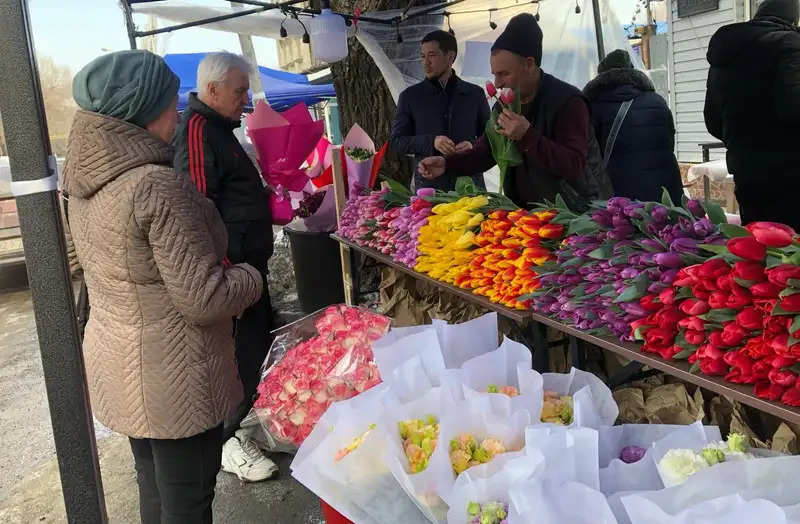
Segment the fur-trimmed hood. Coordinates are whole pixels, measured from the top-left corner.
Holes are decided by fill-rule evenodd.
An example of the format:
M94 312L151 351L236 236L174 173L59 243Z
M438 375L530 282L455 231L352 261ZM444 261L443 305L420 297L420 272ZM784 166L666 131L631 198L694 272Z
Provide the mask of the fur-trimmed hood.
M600 98L603 94L619 90L616 88L627 87L622 93L616 93L626 100L633 98L641 91L648 91L655 92L655 88L652 82L646 74L636 69L624 68L617 68L606 71L600 74L586 85L584 89L584 93L590 101Z

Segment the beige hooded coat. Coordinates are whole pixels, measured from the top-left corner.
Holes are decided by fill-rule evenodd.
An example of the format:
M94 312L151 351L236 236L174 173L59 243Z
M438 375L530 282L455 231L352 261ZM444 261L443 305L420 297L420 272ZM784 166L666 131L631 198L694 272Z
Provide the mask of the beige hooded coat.
M83 269L92 307L83 346L93 412L101 422L116 432L136 438L175 439L196 435L221 424L236 408L243 395L235 363L232 318L257 300L262 291L262 276L250 266L223 267L227 238L225 227L213 204L201 195L188 178L172 169L172 147L141 128L113 118L80 110L73 123L64 173L64 188L69 197L68 243L76 256L70 263Z

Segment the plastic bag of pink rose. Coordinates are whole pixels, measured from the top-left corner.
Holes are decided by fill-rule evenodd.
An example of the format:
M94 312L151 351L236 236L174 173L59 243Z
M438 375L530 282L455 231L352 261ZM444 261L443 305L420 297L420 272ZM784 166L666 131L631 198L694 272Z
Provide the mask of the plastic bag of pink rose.
M262 376L254 408L267 434L267 447L273 451L294 452L311 433L319 419L333 402L349 399L382 382L374 360L371 345L386 333L390 325L390 319L359 308L336 305L321 310L293 323L276 330L273 344L262 368Z

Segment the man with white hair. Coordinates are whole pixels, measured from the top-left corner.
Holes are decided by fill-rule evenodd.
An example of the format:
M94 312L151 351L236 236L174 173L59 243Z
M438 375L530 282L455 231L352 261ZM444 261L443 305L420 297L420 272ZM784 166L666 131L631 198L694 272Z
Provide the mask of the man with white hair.
M269 199L257 169L234 134L234 129L240 127L244 106L249 103L249 76L253 68L247 60L236 54L221 52L207 55L199 64L197 80L197 93L190 93L188 109L183 113L174 138L175 153L174 165L177 170L187 173L200 192L214 202L226 225L228 234L227 264L248 263L261 272L264 278L264 292L262 298L235 321L236 357L245 396L238 410L225 424L225 444L223 450L222 469L250 482L265 480L277 474L277 466L265 457L255 442L239 425L252 408L260 377L260 369L270 347L273 322L272 309L267 285L268 261L273 251L272 220L269 207Z

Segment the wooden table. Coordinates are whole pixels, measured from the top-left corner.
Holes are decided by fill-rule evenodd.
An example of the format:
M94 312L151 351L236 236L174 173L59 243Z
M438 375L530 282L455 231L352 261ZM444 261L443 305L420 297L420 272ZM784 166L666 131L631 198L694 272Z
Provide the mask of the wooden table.
M567 335L572 351L572 362L575 367L583 368L580 343L584 342L592 344L631 360L638 364L665 373L714 392L723 395L792 423L800 424L800 408L789 407L777 402L761 399L754 395L752 385L739 385L725 382L722 378L689 372L690 365L685 361L667 361L648 353L642 353L640 345L621 342L617 339L592 335L547 317L529 311L513 310L491 302L487 299L455 286L441 282L394 261L390 257L370 248L364 247L336 235L331 235L334 239L354 250L397 270L412 276L512 320L520 329L532 350L534 366L539 371L547 371L549 345L545 328L550 327Z

